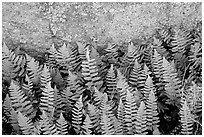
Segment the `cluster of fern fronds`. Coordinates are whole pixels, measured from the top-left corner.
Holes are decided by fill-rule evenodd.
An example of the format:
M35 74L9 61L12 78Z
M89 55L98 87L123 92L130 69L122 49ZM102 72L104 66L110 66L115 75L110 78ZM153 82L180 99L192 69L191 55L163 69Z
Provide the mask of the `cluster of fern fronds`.
M144 43L136 44L132 41L128 43L127 49L121 51L119 46L115 44L110 44L101 52L92 45L78 42L74 43L65 43L61 46L53 44L47 54L45 62L41 63L33 57L25 53L20 55L9 49L4 42L2 49L3 67L3 134L49 135L57 134L64 135L68 134L87 135L98 135L102 134L110 135L114 134L121 135L146 134L152 134L156 135L161 134L202 134L202 101L201 78L202 66L201 62L202 56L202 49L201 32L197 30L191 31L187 31L180 29L165 28L157 30L157 33L148 42Z

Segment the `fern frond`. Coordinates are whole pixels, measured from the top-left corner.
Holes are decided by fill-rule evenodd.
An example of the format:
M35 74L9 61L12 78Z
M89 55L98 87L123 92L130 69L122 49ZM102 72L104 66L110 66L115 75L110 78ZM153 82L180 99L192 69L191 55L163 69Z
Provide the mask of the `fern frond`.
M51 116L52 111L53 113L54 105L54 90L51 86L51 81L47 82L49 83L45 83L47 84L43 86L45 87L41 87L42 91L42 95L40 105L40 110L43 111L48 112Z
M103 97L103 93L101 93L94 85L93 90L94 90L93 93L93 105L97 107L98 108L100 108L102 97Z
M60 47L58 51L57 49L56 55L56 59L57 61L60 65L61 66L66 66L64 67L68 68L67 64L70 62L70 51L66 44L64 42L63 46Z
M62 103L62 108L60 109L64 110L62 111L67 113L71 112L72 108L74 105L74 103L77 101L78 97L75 101L75 99L73 99L74 93L72 93L70 87L67 87L61 91L61 95L62 99L61 97Z
M47 69L47 65L45 64L40 76L41 86L46 86L48 82L52 81L51 80L51 76L48 68Z
M111 67L108 72L106 78L106 83L108 96L111 97L114 93L116 89L116 76L113 68L113 64L111 64Z
M193 116L190 111L189 107L186 100L183 99L182 102L182 106L180 110L180 119L181 117L180 121L182 126L181 133L184 135L192 135L193 125Z
M156 51L157 49L157 52L161 55L165 56L166 58L167 54L167 50L166 50L163 45L163 41L154 37L153 38L153 49L154 47Z
M95 86L99 83L97 83L100 79L100 77L98 75L98 68L97 70L95 59L91 59L88 57L89 58L88 61L83 61L82 64L82 75L83 75L85 80L89 83L87 83L88 86L95 85Z
M163 79L165 83L165 92L168 98L169 98L166 103L174 105L179 106L180 103L181 93L182 95L181 90L181 82L177 76L177 72L176 71L170 63L164 58L163 59Z
M118 123L118 127L116 131L116 134L122 135L124 132L124 128L125 122L124 124L125 121L124 120L125 116L124 107L122 100L120 99L118 106L118 111L117 115Z
M28 75L29 76L33 83L37 85L39 83L40 79L41 72L42 68L42 66L39 66L39 62L37 61L32 57L26 54L27 67Z
M18 85L17 82L16 82L12 80L11 83L10 88L9 86L11 100L12 104L12 107L16 110L20 112L26 116L31 117L33 117L33 107L30 101L31 100L28 100L27 96L26 96Z
M27 81L27 85L26 83L23 83L22 88L22 92L23 90L25 94L32 100L34 96L33 85L33 83L28 76L27 74L25 80Z
M7 117L8 115L9 119L9 122L12 126L15 131L20 134L20 127L18 123L18 119L17 114L13 108L12 107L12 103L10 99L8 94L7 94L3 105L3 109L6 111L4 111Z
M51 68L56 66L57 64L57 63L56 57L57 51L55 47L53 43L48 51L48 55L47 59L45 63L47 66L51 67Z
M72 125L76 133L79 134L81 130L82 120L83 113L82 110L83 105L82 100L82 96L80 96L80 97L74 106L74 108L72 110Z
M192 36L190 32L179 29L177 30L175 30L175 32L173 36L172 41L171 43L173 47L172 50L173 53L184 53L186 47L192 44L193 40Z
M135 98L132 93L131 94L129 90L127 90L126 101L124 105L125 114L124 117L125 133L126 134L134 134L135 129L136 125L135 126L136 121L137 111L137 107Z
M162 63L162 58L160 54L158 53L156 49L155 48L154 53L152 57L152 67L154 78L153 78L155 82L154 83L157 90L156 90L158 95L160 96L162 96L160 95L165 93L163 91L165 90L163 89L164 87L163 83L162 85L163 77L162 67L163 69L162 65L163 61Z
M64 109L65 105L63 102L63 99L60 92L56 87L55 85L54 90L54 109L55 107L54 114L55 119L56 118L60 118L62 112L63 114L64 112L63 107Z
M147 125L149 130L154 131L154 129L159 127L158 122L159 124L159 119L157 109L157 100L155 96L155 91L152 89L150 89L149 95L146 102L146 107L147 121Z
M108 56L112 57L116 59L118 56L117 47L116 46L118 45L114 44L108 44L108 47L104 50L108 52Z
M70 59L71 71L73 71L78 72L81 68L81 63L82 63L81 59L79 55L78 47L76 46L71 46L70 48L71 52L70 55Z
M31 120L32 119L30 119L22 114L20 111L18 114L18 122L23 134L26 135L37 135L37 130L34 126Z
M156 92L155 88L153 84L152 78L148 75L147 80L146 80L143 92L144 92L145 101L145 103L148 98L151 91Z
M141 135L142 134L147 134L146 129L147 131L147 125L146 110L145 103L142 101L139 108L137 112L137 114L136 121L137 119L136 124L136 133Z
M70 87L71 90L75 91L77 87L76 83L77 85L77 75L74 74L70 71L68 71L68 75L69 74L67 78L67 86Z
M165 29L161 29L159 32L161 38L163 42L168 43L166 44L170 43L170 42L172 38L171 28L167 28L169 29L166 28Z
M187 94L187 101L189 105L189 109L191 110L191 113L195 114L201 112L202 112L202 88L195 84L195 82L192 82L192 84L187 91L188 91Z
M100 120L101 122L100 117L100 113L99 109L95 106L91 104L87 103L88 105L88 113L93 126L93 134L96 134L97 135L101 133L101 129Z
M59 118L56 122L56 126L58 131L60 135L67 135L68 133L68 131L67 126L68 126L67 122L64 118L62 113L61 113Z
M59 132L56 127L52 120L50 119L49 118L46 113L47 112L43 111L41 117L41 121L40 119L39 124L40 134L45 135L58 135L59 133Z
M138 79L139 71L143 70L142 69L140 65L137 60L137 58L134 63L134 65L133 69L130 74L129 81L128 79L129 84L130 84L134 87L136 87L138 84Z
M85 119L81 128L82 128L82 134L85 135L91 135L92 133L91 128L92 130L93 126L90 118L88 114L87 114Z
M101 121L100 125L101 123L102 134L105 135L111 135L115 134L114 127L114 123L112 122L112 118L107 114L105 114L107 113L103 111L101 117Z

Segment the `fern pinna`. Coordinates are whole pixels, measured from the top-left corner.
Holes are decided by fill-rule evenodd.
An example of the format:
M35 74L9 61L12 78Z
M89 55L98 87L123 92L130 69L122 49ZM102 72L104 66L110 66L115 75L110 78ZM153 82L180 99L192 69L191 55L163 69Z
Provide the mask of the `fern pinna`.
M3 127L4 133L9 131L13 134L24 135L102 135L127 135L146 134L150 135L171 134L201 134L202 126L202 74L201 76L202 68L202 44L201 33L195 31L186 31L182 29L164 27L153 36L145 42L138 43L131 41L127 44L127 48L120 50L121 45L110 43L107 48L101 48L102 54L93 43L88 43L79 41L75 42L67 42L60 46L52 44L45 62L41 63L38 59L27 53L17 54L9 48L3 42L2 51L2 63L3 88L2 92L3 106ZM184 65L178 63L183 61L184 58ZM124 53L119 54L119 50ZM178 59L179 55L183 59ZM11 128L5 128L6 125Z

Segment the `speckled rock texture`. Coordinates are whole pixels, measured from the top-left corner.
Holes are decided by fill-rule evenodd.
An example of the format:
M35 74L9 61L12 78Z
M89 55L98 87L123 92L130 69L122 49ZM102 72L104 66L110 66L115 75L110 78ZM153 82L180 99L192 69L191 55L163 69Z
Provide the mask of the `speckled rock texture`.
M108 3L91 3L87 2L81 3L73 3L69 2L65 3L58 2L34 3L4 2L6 3L2 3L2 40L6 43L9 48L14 49L20 46L29 51L37 51L42 52L49 48L52 43L60 46L65 41L82 41L89 42L94 37L98 39L98 45L101 46L107 41L111 41L118 44L135 38L143 40L148 38L154 33L155 29L164 26L184 27L186 29L192 29L197 23L202 21L201 7L202 7L201 3L167 3L169 2L161 3L129 3L120 3L116 2Z

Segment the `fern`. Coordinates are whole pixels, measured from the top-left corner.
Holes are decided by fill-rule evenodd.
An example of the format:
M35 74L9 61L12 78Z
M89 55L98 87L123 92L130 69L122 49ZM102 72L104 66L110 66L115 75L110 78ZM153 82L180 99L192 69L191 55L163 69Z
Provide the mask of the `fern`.
M65 67L65 69L69 69L68 68L67 64L70 62L70 51L66 44L64 42L63 46L60 47L58 51L57 49L56 55L56 59L57 61L60 65L61 66Z
M65 103L64 105L63 100L60 92L56 87L55 85L54 90L54 109L55 107L54 114L55 119L56 118L60 118L62 112L63 113L64 113L63 108L65 107Z
M113 113L112 113L110 105L106 102L108 102L107 94L104 94L101 105L102 114L101 115L101 120L100 125L101 123L102 134L105 135L111 135L115 133L114 126L114 118L113 120L114 116Z
M28 75L32 81L33 83L37 85L40 79L41 72L42 68L42 66L39 66L39 62L35 61L35 59L30 56L26 54L27 67Z
M171 42L172 36L171 28L163 28L165 29L161 29L159 32L161 38L163 42L167 43L168 44Z
M47 85L48 82L51 82L51 76L48 68L47 68L46 64L45 64L40 76L40 80L41 84L42 87Z
M144 89L143 93L144 91L144 96L145 100L144 98L145 102L146 102L146 101L149 97L149 95L151 91L156 92L156 91L153 84L152 78L148 75L148 77L145 83Z
M47 85L43 85L45 86L41 88L42 90L42 95L41 99L40 106L41 111L45 111L45 112L49 113L50 117L53 113L54 107L54 90L51 86L51 81L47 83L45 84Z
M187 95L187 101L189 105L189 109L191 110L191 113L195 114L201 112L202 112L202 88L197 85L193 82L192 83L192 84L187 91L188 91L186 97Z
M177 29L179 30L175 30L175 32L172 39L173 39L171 43L173 47L172 50L173 53L183 53L185 52L185 48L191 44L192 44L192 39L193 41L191 34L187 31L181 30L183 29Z
M124 119L125 133L128 134L134 134L136 126L135 124L136 122L137 108L136 101L132 93L131 94L129 90L127 90L126 101L124 105L124 110L125 112Z
M137 122L136 120L136 133L139 134L147 134L146 129L147 131L147 125L146 110L145 103L143 102L141 102L140 107L139 106L136 118Z
M72 125L76 133L79 134L81 130L82 122L82 118L83 114L82 109L83 105L82 100L82 96L80 96L80 97L74 106L74 108L72 110Z
M58 135L59 133L59 132L56 127L55 125L47 115L45 111L44 110L41 116L41 120L39 122L39 127L38 127L40 131L40 134L45 135Z
M193 119L192 119L193 117L188 106L187 101L183 99L182 106L180 110L180 119L181 117L180 121L182 126L181 133L184 135L190 135L192 134L193 126Z
M91 129L93 128L92 123L89 116L90 115L86 115L86 117L82 126L82 134L85 135L91 135L92 133Z
M60 135L67 135L68 133L68 129L67 131L68 127L67 129L68 125L67 122L64 118L62 113L61 113L59 118L56 122L57 131L58 131Z
M82 64L81 59L79 56L79 54L78 47L76 46L71 46L70 48L71 52L70 55L70 59L71 71L75 71L78 72L81 68L81 62Z
M94 90L93 93L93 102L94 106L95 106L99 108L100 108L101 102L103 96L103 92L102 94L94 85L93 90Z
M100 120L101 122L100 117L100 111L97 107L93 105L88 103L88 114L90 118L92 126L93 126L93 134L96 134L97 135L101 133L101 129Z
M140 65L137 60L136 58L134 65L134 67L130 74L129 81L130 84L134 87L138 86L138 79L139 71L143 70L142 69Z
M150 89L149 96L147 99L146 104L146 109L147 119L147 123L148 129L152 131L157 128L160 126L158 125L160 121L159 120L157 109L157 100L155 96L155 92L154 94L155 91L152 89Z
M175 70L171 64L164 58L163 59L163 79L165 83L165 92L168 98L166 102L169 104L170 104L174 105L179 106L180 102L181 94L182 94L181 89L181 81L178 79L177 74Z
M56 67L57 63L56 57L57 51L53 43L50 48L47 52L48 52L47 59L45 63L47 66L52 67L50 68Z
M122 135L123 134L125 129L124 128L124 121L125 123L124 119L125 117L124 106L122 100L120 99L118 106L117 118L118 120L118 128L116 130L116 134Z
M116 59L118 57L117 46L116 44L108 44L108 47L104 50L107 51L109 56L115 58Z
M6 115L9 117L9 122L12 126L15 131L19 134L21 133L20 130L20 126L18 124L18 116L14 109L13 109L11 100L10 99L7 93L3 106L3 110L4 108L5 110Z
M11 78L22 77L24 76L26 71L25 68L26 60L25 62L25 57L21 55L15 55L15 53L9 50L5 43L4 42L2 50L3 68L3 72L9 74L9 75Z
M157 91L159 95L163 94L163 88L162 79L163 81L162 77L163 79L162 65L163 61L162 63L162 59L161 55L156 51L158 50L154 50L154 53L152 59L153 72L155 84Z
M106 79L107 92L110 98L112 97L110 96L113 96L116 89L116 76L113 68L113 64L111 64L111 68L109 70L107 74Z
M31 117L33 117L34 116L33 111L34 113L33 107L31 103L28 99L26 95L25 95L21 89L17 84L17 82L13 81L11 81L11 84L9 88L10 92L10 96L12 104L12 106L15 110L20 112L26 116Z
M97 68L95 64L96 64L95 59L90 59L89 53L89 49L87 49L86 58L87 56L87 61L83 61L82 64L82 74L84 77L84 78L87 82L87 84L89 87L93 85L97 86L100 79L99 75L98 77L98 72Z
M27 81L27 85L26 83L23 83L22 87L22 91L24 91L24 92L29 98L31 101L34 97L33 84L33 83L29 78L26 74L26 76L25 80Z
M163 56L167 57L167 53L168 53L166 49L165 49L163 45L163 41L154 37L153 38L153 42L152 45L153 43L153 48L156 49L159 54Z
M18 122L23 134L26 135L37 135L38 134L37 130L34 126L31 120L32 119L30 119L22 114L20 111L18 114Z
M125 77L121 74L119 70L117 70L118 74L117 72L118 76L117 86L116 84L116 86L120 95L120 98L123 100L125 100L126 96L126 92L128 89L131 93L136 94L138 94L138 91L134 88L129 85ZM139 95L138 96L139 98Z

